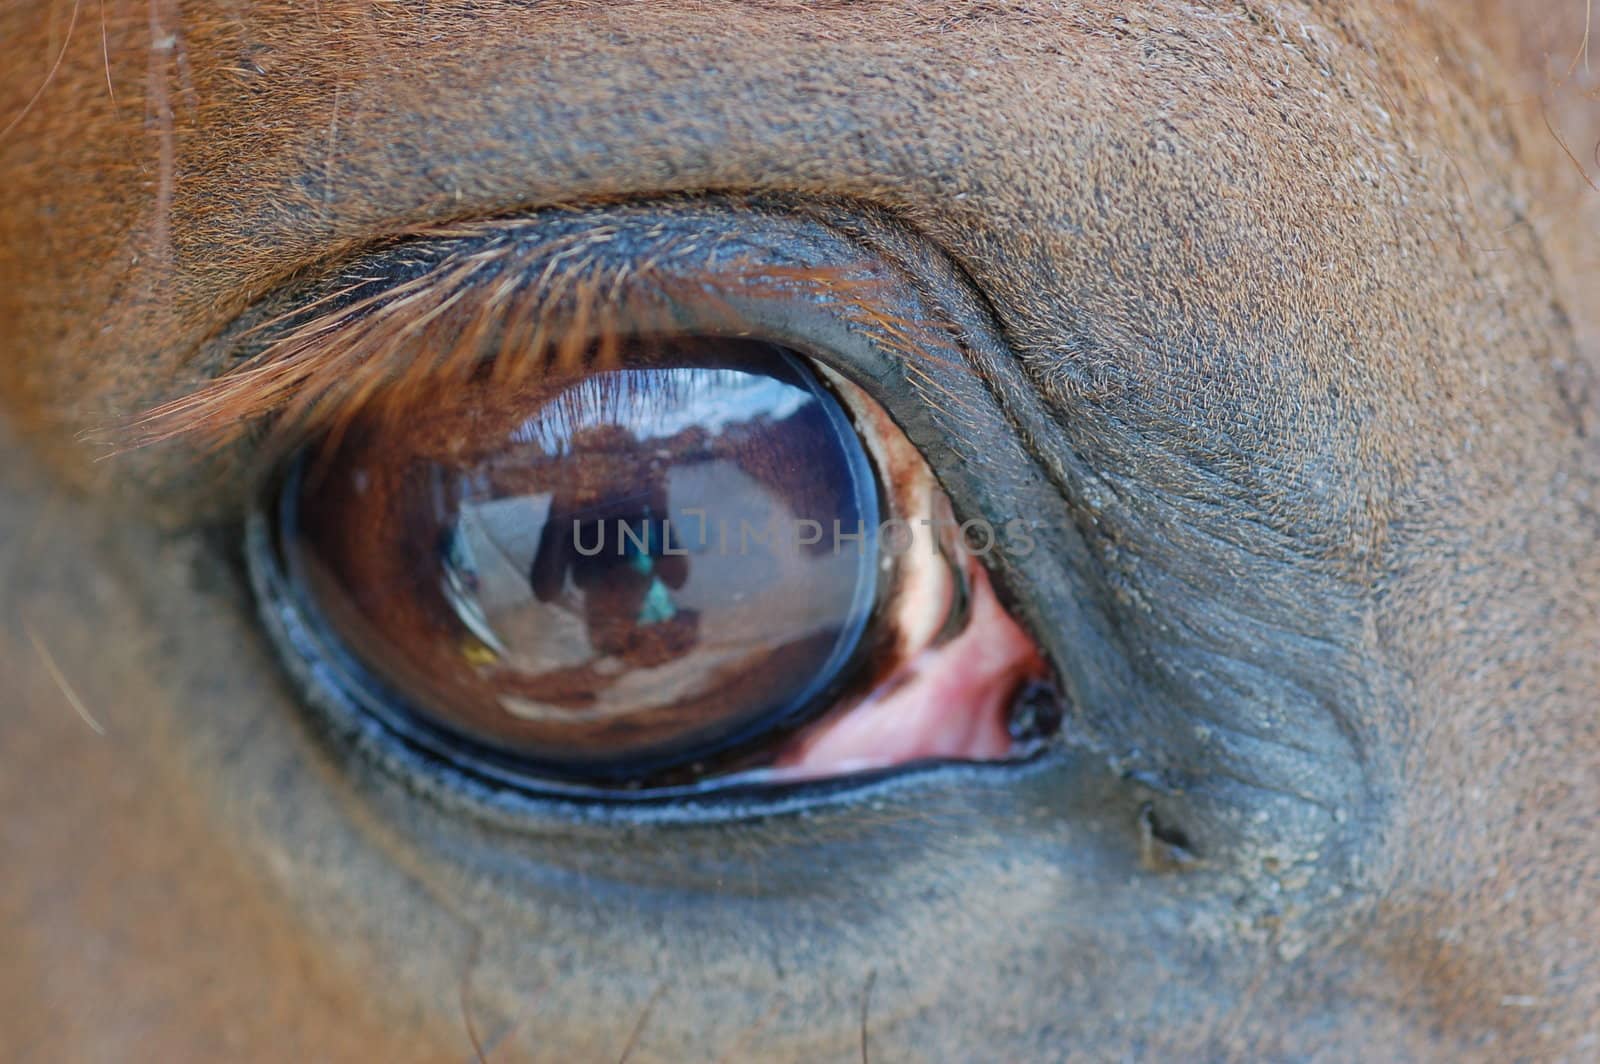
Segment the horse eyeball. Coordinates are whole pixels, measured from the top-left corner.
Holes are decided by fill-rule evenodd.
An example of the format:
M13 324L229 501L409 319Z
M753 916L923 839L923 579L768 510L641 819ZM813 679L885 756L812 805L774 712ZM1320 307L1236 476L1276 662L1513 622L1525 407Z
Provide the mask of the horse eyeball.
M565 775L631 774L712 752L801 716L837 684L860 650L879 596L879 488L871 461L840 403L797 356L769 345L710 340L634 349L623 364L496 394L487 382L398 420L375 410L361 416L301 467L288 489L283 528L285 556L323 622L367 679L427 726Z
M303 452L280 483L266 553L252 549L266 597L293 618L282 646L306 682L360 707L404 738L456 763L506 780L640 791L724 782L773 783L849 774L932 759L998 760L1029 751L1048 735L1014 726L1016 696L1047 672L1034 642L1003 610L926 460L862 387L784 347L745 339L677 337L639 340L514 386L486 370L402 403L377 396Z

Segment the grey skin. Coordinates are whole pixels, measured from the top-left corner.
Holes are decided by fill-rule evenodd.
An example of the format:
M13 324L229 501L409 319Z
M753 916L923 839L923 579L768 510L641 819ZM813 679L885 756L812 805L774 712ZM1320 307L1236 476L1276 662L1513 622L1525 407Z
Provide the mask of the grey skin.
M1596 1044L1595 698L1599 565L1590 324L1557 230L1530 222L1531 133L1473 97L1501 68L1470 35L1393 5L1154 5L1137 25L1101 4L1065 5L1043 20L1013 4L934 24L913 10L890 28L842 6L763 10L763 35L714 4L659 16L485 4L369 22L360 65L315 36L323 24L255 3L184 36L195 95L132 114L133 138L66 135L116 112L80 108L101 69L69 67L0 161L32 182L0 219L42 247L91 195L133 189L94 272L7 266L26 342L5 341L6 462L0 464L0 797L7 855L0 896L6 1038L24 1059L1149 1059L1588 1059ZM508 213L560 226L620 225L626 255L673 227L798 263L867 258L892 284L883 299L952 323L958 358L936 372L961 404L920 394L875 341L817 306L741 305L755 333L803 346L868 387L901 419L965 513L1038 521L1041 548L996 570L1003 597L1049 652L1069 709L1059 742L1025 765L936 767L881 779L691 802L595 803L501 782L418 754L317 680L246 530L271 480L197 478L182 447L89 467L74 437L226 370L240 323L304 292L327 261L380 269L383 242L410 225ZM104 175L73 152L121 151L151 131L147 170Z

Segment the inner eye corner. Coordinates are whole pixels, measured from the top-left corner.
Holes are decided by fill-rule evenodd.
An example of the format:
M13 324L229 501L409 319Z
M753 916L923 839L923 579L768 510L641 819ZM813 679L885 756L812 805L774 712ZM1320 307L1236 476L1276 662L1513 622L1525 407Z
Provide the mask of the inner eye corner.
M274 547L251 564L271 566L311 641L280 651L322 659L293 671L330 685L397 736L451 764L525 789L643 799L686 791L779 790L946 761L1003 762L1030 758L1060 725L1046 664L1034 641L998 603L985 562L961 541L966 532L927 461L872 391L871 377L817 345L767 341L753 328L736 334L638 330L612 345L613 365L589 355L536 379L501 377L484 363L469 376L455 375L395 417L375 402L300 446L262 504Z

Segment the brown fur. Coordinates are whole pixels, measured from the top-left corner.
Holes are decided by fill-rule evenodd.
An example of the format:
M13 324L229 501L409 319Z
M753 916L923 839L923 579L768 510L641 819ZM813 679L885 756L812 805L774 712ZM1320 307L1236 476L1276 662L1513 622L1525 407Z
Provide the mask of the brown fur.
M10 844L0 910L9 956L0 1025L45 1060L113 1053L370 1058L395 1033L396 1057L468 1052L454 1009L468 941L486 935L471 991L527 1054L715 1056L747 1035L787 1056L857 1052L860 990L872 973L872 1049L911 1056L999 1043L1016 1055L1067 1054L1327 1055L1590 1059L1600 1038L1600 853L1593 842L1600 799L1600 457L1595 440L1600 119L1583 2L1106 3L469 2L435 4L37 2L0 8L0 397L48 479L17 449L4 483L9 541L0 647L8 744L0 782ZM1243 862L1232 879L1105 876L1081 888L1057 853L1010 844L1034 810L951 814L951 827L848 897L814 883L783 897L790 915L823 896L861 920L862 934L825 952L753 933L775 918L719 878L722 906L698 924L687 857L646 885L658 922L562 906L560 882L507 885L488 858L469 868L422 838L432 822L380 786L364 791L298 738L242 606L193 573L167 538L107 518L106 499L141 512L143 485L78 438L156 407L155 437L201 420L359 397L377 380L345 376L333 392L255 366L208 386L207 344L279 287L398 236L563 204L710 192L870 204L938 246L976 287L1041 397L1117 491L1170 501L1163 528L1227 571L1186 614L1156 579L1157 533L1101 514L1105 563L1156 626L1189 628L1277 595L1280 585L1220 566L1225 543L1291 556L1308 602L1322 577L1350 590L1360 623L1346 650L1386 682L1350 713L1390 796L1362 836L1363 867L1334 896L1298 897L1293 871L1318 867L1316 852ZM265 355L260 366L386 365L391 336L340 322ZM1051 950L1057 927L1173 897L1190 922L1094 949ZM71 715L23 633L24 614L119 743L115 757ZM1196 988L1179 1013L1133 1016L1153 988L1118 983L1120 969L1171 947L1170 985ZM732 831L700 859L758 881L768 837ZM561 854L601 879L612 842L586 835ZM149 460L178 476L193 456L179 447ZM54 510L70 529L29 533Z

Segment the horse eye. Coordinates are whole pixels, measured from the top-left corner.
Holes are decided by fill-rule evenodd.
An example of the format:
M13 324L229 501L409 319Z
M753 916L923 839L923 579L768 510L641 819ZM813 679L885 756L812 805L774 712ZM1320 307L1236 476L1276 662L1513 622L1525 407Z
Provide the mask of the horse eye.
M637 342L606 363L507 388L485 375L401 416L376 404L301 455L279 489L275 546L288 585L347 687L404 733L545 777L605 785L702 772L710 761L774 754L781 738L884 670L896 588L922 587L925 632L935 632L960 605L960 565L933 539L925 552L884 549L885 518L909 533L924 493L883 490L878 466L897 453L891 423L848 409L820 371L790 349L746 340L679 338Z

